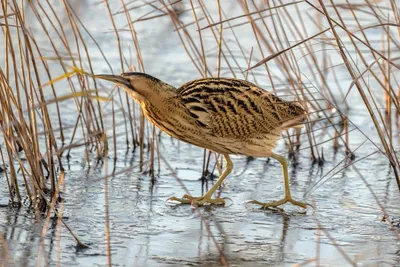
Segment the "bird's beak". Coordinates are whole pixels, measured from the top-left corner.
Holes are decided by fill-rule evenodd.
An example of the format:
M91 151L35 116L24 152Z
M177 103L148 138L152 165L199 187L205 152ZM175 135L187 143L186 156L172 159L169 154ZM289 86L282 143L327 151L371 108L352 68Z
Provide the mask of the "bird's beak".
M118 75L100 74L98 75L94 75L95 78L98 78L113 82L119 85L123 86L127 88L131 88L132 87L130 81L126 78L123 77L119 75Z

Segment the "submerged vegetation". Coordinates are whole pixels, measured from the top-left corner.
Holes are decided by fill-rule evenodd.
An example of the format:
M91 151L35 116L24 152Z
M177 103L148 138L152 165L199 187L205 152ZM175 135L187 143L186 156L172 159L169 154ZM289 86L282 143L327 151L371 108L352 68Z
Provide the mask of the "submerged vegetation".
M81 1L26 1L6 0L1 2L0 23L3 43L0 70L0 177L7 182L10 206L17 207L23 205L33 211L37 219L45 218L43 237L51 217L57 218L59 227L64 224L79 244L85 247L63 219L63 186L68 176L64 166L73 158L85 159L81 163L86 170L97 164L104 165L105 221L108 264L111 264L111 247L109 237L108 180L125 172L116 170L117 159L126 155L120 152L123 145L128 153L137 153L139 160L138 168L155 183L161 166L169 166L168 159L164 157L159 130L146 120L137 104L123 91L106 88L93 75L100 72L115 73L134 71L147 72L150 62L171 63L159 72L172 83L179 85L188 80L203 77L232 77L249 80L285 99L296 101L308 111L309 117L303 128L284 131L282 139L293 165L298 163L301 152L306 151L311 164L324 165L326 149L333 150L341 161L308 189L308 195L345 168L353 168L369 189L386 220L390 216L374 193L374 182L366 179L357 168L357 163L377 153L384 155L399 189L398 131L400 114L399 58L400 38L400 14L396 1L282 1L234 1L230 4L219 1L192 0L188 1ZM147 40L141 39L140 33L162 25L166 18L171 24L161 49L168 56L168 38L180 38L180 56L172 56L166 61L159 55L148 56ZM221 169L222 157L204 149L202 179L208 179ZM358 153L368 144L374 148L365 156L359 158ZM92 19L83 20L83 12L93 13ZM228 265L230 261L221 255L220 260L223 265ZM366 114L362 122L357 121L360 113ZM187 67L191 72L183 74Z

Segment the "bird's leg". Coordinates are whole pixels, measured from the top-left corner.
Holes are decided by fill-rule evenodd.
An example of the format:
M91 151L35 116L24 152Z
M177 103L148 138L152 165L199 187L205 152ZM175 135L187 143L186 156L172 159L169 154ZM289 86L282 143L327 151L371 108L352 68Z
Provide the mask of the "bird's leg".
M248 202L250 203L260 205L264 208L275 207L277 207L288 202L305 209L307 205L305 203L294 200L291 195L289 181L288 168L288 164L285 158L282 156L272 153L271 157L279 161L282 167L283 172L284 184L284 198L280 200L267 203L263 203L255 200Z
M228 175L229 175L233 168L233 165L231 160L228 154L223 154L225 158L226 162L226 166L222 174L213 186L201 197L194 197L187 195L185 195L181 198L172 197L167 200L177 201L183 204L192 204L200 206L206 204L210 204L223 205L225 204L225 200L221 198L217 198L213 199L211 198L214 193L219 187Z

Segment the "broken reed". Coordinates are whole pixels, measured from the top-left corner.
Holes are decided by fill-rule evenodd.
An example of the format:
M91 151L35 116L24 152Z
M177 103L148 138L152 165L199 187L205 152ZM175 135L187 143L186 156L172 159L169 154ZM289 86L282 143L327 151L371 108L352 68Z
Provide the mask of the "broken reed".
M209 9L210 5L201 0L192 0L186 9L179 10L172 5L162 1L157 5L148 3L136 6L121 1L121 11L113 13L108 1L100 3L107 12L117 41L120 61L117 72L130 70L145 71L139 41L135 29L136 23L150 23L164 16L169 16L177 34L184 50L197 70L199 76L206 77L222 75L246 79L250 77L256 82L270 82L272 90L280 96L286 95L305 106L311 114L310 119L302 130L287 131L285 140L290 154L294 154L302 148L307 147L314 162L323 163L322 145L331 139L333 149L352 155L349 132L355 129L349 117L347 95L350 90L357 90L373 122L382 147L396 175L399 165L393 145L393 123L397 121L400 114L398 100L400 88L392 78L398 67L391 59L391 49L399 47L398 36L391 31L393 24L387 23L379 16L379 6L364 4L355 6L347 2L339 5L332 2L328 5L321 2L317 5L308 1L300 1L284 4L278 1L273 7L269 2L237 1L243 14L232 18L222 3L216 1L218 14L212 14ZM70 158L72 149L84 148L88 168L93 160L101 160L110 153L109 144L113 145L114 163L117 151L117 127L114 115L122 112L125 141L128 147L139 148L141 168L149 159L148 170L153 177L159 153L156 136L158 132L147 122L133 100L119 90L113 92L117 105L112 105L112 126L107 125L99 99L99 86L92 76L77 72L72 75L54 76L48 64L57 64L66 74L71 73L71 67L93 73L91 50L96 49L100 51L106 66L113 72L112 66L94 37L82 22L68 1L62 2L67 23L62 24L59 11L55 11L49 1L29 1L26 8L30 8L42 30L40 36L46 40L54 57L48 57L38 44L36 38L26 25L23 8L15 1L2 1L1 25L5 47L4 54L4 66L0 71L1 106L0 110L1 134L4 143L0 148L0 155L12 202L20 203L25 195L37 210L46 210L51 196L56 192L58 178L63 171L62 157ZM55 100L50 108L47 104L44 90L51 91L54 99L60 99L56 89L58 79L66 82L72 94L77 116L73 126L63 125L60 102ZM120 27L116 24L115 16L125 16L136 60L134 66L126 65L124 49L120 41ZM253 38L255 46L250 48L244 45L237 32L238 27L247 27L250 31L249 38ZM380 51L373 48L368 31L371 28L380 29L382 34ZM380 107L380 101L370 88L366 75L371 76L385 97L383 111ZM350 88L344 88L336 71L337 67L345 68L352 80ZM376 24L366 27L360 18L359 9L365 9ZM209 172L211 155L204 153L203 176ZM150 8L154 10L138 18L134 16L134 9ZM93 90L97 96L93 98L77 96L81 91L90 95ZM342 57L342 63L338 66L332 64L332 57ZM192 22L184 24L181 19L183 15L192 17ZM352 19L342 17L340 10L347 10ZM309 32L310 24L319 29L317 34ZM213 61L208 51L210 47L216 48L211 53L218 59ZM87 40L85 36L95 43L95 48L87 46ZM397 14L397 9L393 6L385 11ZM66 28L72 32L73 38L67 38ZM49 108L56 110L56 116L50 116ZM299 18L294 20L288 8ZM285 84L285 90L280 90L278 84ZM328 82L329 77L335 81L335 86ZM204 35L212 38L205 42ZM355 57L361 64L355 65ZM304 68L310 75L305 77Z

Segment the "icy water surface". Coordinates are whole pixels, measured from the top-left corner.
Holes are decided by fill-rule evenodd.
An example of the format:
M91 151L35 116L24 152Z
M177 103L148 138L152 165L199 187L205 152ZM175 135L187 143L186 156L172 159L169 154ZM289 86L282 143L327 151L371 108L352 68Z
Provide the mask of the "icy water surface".
M316 208L308 208L306 214L291 205L285 206L286 212L258 210L246 204L248 200L256 199L261 201L276 200L283 196L282 172L278 162L261 158L248 162L245 157L233 156L234 170L221 189L221 197L227 198L227 207L207 207L196 209L189 206L172 206L165 201L172 196L180 197L187 192L198 197L213 185L212 179L203 184L200 180L204 150L176 141L162 134L160 149L162 157L159 174L154 182L139 170L139 153L126 150L125 138L118 139L116 175L108 178L108 191L111 250L111 259L114 266L218 266L222 265L241 266L290 266L309 262L309 266L400 266L399 230L398 225L400 195L391 169L385 156L376 152L377 148L367 137L379 145L379 140L355 89L348 98L353 100L350 116L359 129L350 133L350 145L353 149L362 144L361 148L355 152L356 160L363 159L353 166L347 166L342 148L334 155L331 142L318 147L323 148L325 160L324 166L312 165L308 148L301 151L297 159L298 163L289 167L292 194L297 200L309 202ZM107 265L105 229L105 165L109 175L113 167L112 160L96 164L95 159L89 170L81 150L72 151L70 161L64 160L66 171L64 192L64 221L89 248L80 250L66 228L57 228L57 220L50 220L48 227L25 207L18 209L7 206L8 195L5 177L0 173L0 266L103 266ZM188 80L200 77L184 50L169 18L161 17L156 25L138 21L136 26L147 72L177 86ZM75 10L101 46L116 73L120 72L117 44L106 9L92 0L74 4ZM86 35L96 72L111 73L93 42ZM78 113L71 109L71 103L61 102L63 124L73 126ZM240 34L247 54L255 44L254 36L240 27L235 31ZM132 47L129 33L120 33L125 54L129 54L127 47ZM216 66L215 42L208 46L210 66ZM343 68L338 68L338 74L341 78L346 89L350 82ZM131 12L136 18L153 9L146 7ZM55 56L44 37L39 46L51 52L46 56ZM257 83L269 89L268 80L263 72ZM127 26L123 16L115 16L116 23L122 28ZM394 226L383 220L384 211L394 218ZM227 4L225 11L232 10L230 17L243 13ZM286 156L287 150L281 141L276 151ZM32 16L31 25L33 32L38 29L32 14L27 11L27 17ZM47 231L43 240L43 249L40 249L42 230ZM58 85L61 91L69 87L61 81ZM192 22L191 14L181 17L187 22ZM61 70L54 64L52 72L62 74ZM230 77L226 65L221 74ZM212 39L209 33L204 36L205 43ZM54 9L63 11L62 7L55 2ZM104 110L109 112L111 104L104 104ZM245 67L247 62L239 57L240 64ZM120 10L115 0L113 12ZM111 118L105 112L110 130ZM105 92L111 87L103 83ZM313 187L321 179L326 182ZM65 32L73 41L72 32ZM66 132L66 138L70 137L71 132ZM272 68L278 77L280 72ZM308 145L304 140L302 149ZM232 38L226 31L227 39ZM231 47L238 54L239 50ZM122 121L122 116L116 119Z
M165 164L161 165L162 173L153 185L149 177L141 175L136 169L109 179L109 207L112 262L117 266L167 266L188 265L219 266L224 260L232 266L289 266L311 260L318 260L322 266L346 266L359 263L365 266L398 266L400 259L398 252L397 227L391 229L390 225L381 221L383 215L367 187L354 170L348 169L331 179L304 200L315 205L315 210L309 207L306 214L302 214L295 208L288 205L286 213L257 210L244 204L250 199L267 200L276 199L282 196L281 170L277 162L256 159L246 167L246 158L234 157L235 170L223 187L221 196L232 199L227 207L208 207L195 210L189 206L168 206L165 199L174 195L180 196L185 192L174 176L174 172L193 195L200 195L203 191L202 183L197 179L201 176L202 150L184 145L179 148L167 139L162 143L169 148L162 153L174 170L169 171ZM79 167L79 163L71 160L63 195L65 199L64 216L66 222L89 248L79 250L65 228L61 227L61 241L57 241L56 220L50 223L46 234L44 250L39 258L43 264L80 265L104 266L106 262L104 202L104 184L102 166L94 166L88 174ZM17 266L37 264L42 223L34 223L34 215L27 213L23 207L19 210L3 206L0 211L0 229ZM371 184L378 199L390 214L399 214L397 189L389 168L380 155L356 165L359 172L364 173L367 180ZM313 167L307 158L302 158L297 168L290 168L293 195L298 199L303 199L303 194L323 175L336 164L329 155L323 168ZM117 171L130 167L130 158L125 161L119 160ZM130 155L135 166L137 154Z

